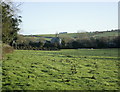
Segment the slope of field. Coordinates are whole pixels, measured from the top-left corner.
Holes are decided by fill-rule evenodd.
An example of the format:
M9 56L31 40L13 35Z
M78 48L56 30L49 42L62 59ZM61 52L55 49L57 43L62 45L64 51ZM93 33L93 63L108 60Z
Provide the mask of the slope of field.
M10 54L6 55L6 57L3 61L3 65L2 66L3 70L3 74L2 79L3 90L118 90L119 86L118 85L118 49L95 49L97 50L91 49L80 49L78 50L70 50L50 51L43 51L21 50L17 50Z
M63 34L59 34L59 37L69 37L74 38L79 37L83 38L81 37L96 37L94 38L103 37L113 37L118 36L118 32L120 31L103 31L101 32L90 32L76 33L71 33ZM56 34L46 34L42 35L27 35L29 36L25 35L25 37L35 37L37 38L42 37L46 39L44 40L51 40L51 38L56 36Z

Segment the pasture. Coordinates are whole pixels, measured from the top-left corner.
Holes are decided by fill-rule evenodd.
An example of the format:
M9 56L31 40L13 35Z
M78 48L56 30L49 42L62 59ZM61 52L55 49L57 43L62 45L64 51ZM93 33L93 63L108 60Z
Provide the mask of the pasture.
M22 50L16 50L12 53L6 55L4 58L2 65L2 71L3 69L2 76L2 86L3 90L118 90L119 88L118 72L119 64L118 59L119 61L118 54L118 49L75 49L77 50L71 49L72 50L68 49L69 50L52 51Z

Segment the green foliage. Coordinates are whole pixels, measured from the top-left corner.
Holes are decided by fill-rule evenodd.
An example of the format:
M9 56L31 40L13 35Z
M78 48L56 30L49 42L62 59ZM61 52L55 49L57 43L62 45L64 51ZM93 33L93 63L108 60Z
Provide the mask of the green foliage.
M17 7L12 7L15 5L11 2L4 2L6 1L2 2L0 5L2 6L2 39L3 43L5 43L11 45L11 44L13 41L14 40L18 39L17 38L17 32L21 29L18 27L21 21L21 16L19 16L15 13L15 9L16 11Z
M81 49L79 50L70 50L50 51L41 51L23 50L19 50L13 51L15 52L11 54L7 54L5 59L3 61L3 66L2 64L3 71L2 80L3 90L118 90L119 88L118 81L119 83L118 76L118 70L119 64L118 59L118 50L116 49Z

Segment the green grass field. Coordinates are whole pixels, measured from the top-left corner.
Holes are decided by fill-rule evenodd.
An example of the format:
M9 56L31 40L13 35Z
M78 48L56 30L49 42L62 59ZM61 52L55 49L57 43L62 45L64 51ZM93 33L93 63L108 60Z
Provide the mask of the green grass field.
M3 90L118 90L119 88L118 81L119 83L118 77L118 73L119 63L118 61L120 58L118 58L118 49L80 49L72 50L74 49L70 50L50 51L43 51L23 50L16 50L12 53L11 54L7 54L3 61L2 66L3 72L2 76L2 80Z
M102 33L96 33L94 32L90 33L92 32L88 32L78 33L80 34L76 33L71 33L63 34L59 34L59 37L67 36L68 37L74 37L72 38L77 37L79 37L77 36L82 37L86 36L90 37L94 37L92 36L97 37L114 37L118 36L119 32L117 31L111 32L113 31L109 32L106 31ZM47 34L43 35L38 35L36 36L49 37L55 37L55 34Z

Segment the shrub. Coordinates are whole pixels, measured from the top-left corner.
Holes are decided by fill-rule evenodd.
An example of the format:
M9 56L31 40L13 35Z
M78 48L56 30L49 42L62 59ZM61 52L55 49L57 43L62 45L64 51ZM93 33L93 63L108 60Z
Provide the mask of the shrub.
M2 47L2 54L5 55L5 54L13 52L14 49L10 46L6 44L3 44Z

